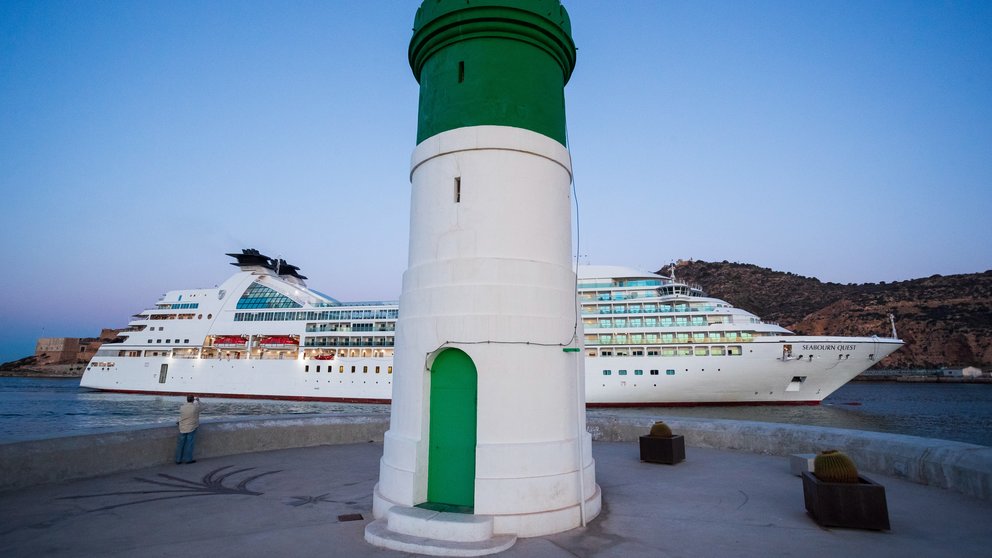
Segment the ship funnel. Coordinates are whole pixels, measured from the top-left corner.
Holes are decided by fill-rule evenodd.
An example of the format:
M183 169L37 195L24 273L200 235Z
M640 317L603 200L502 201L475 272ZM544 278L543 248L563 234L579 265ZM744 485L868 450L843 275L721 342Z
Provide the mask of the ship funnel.
M299 267L294 265L289 264L286 260L279 258L281 259L273 260L276 273L285 280L292 283L296 283L301 285L305 285L304 281L308 278L299 274Z
M235 258L237 261L230 264L240 267L242 271L272 271L274 267L271 259L255 249L243 249L241 253L229 253L225 255Z

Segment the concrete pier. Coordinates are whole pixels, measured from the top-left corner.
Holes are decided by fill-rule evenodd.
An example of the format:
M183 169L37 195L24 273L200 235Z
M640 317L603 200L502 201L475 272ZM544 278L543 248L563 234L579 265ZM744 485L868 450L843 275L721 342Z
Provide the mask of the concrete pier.
M645 432L647 422L608 418L589 422L603 495L603 513L587 526L551 536L521 539L500 557L688 556L849 555L983 556L992 543L985 519L992 516L992 501L987 494L992 448L936 440L833 429L735 421L665 420L687 439L687 461L673 467L639 462L637 444L627 438ZM0 556L172 556L177 555L243 556L404 556L365 544L362 531L371 520L371 488L376 479L385 417L321 417L204 424L198 440L197 464L177 466L171 463L173 427L0 445L0 474L6 484L0 495ZM886 487L892 529L889 533L819 528L804 512L801 481L790 473L788 454L825 445L849 451L869 476ZM94 457L69 468L65 462L89 453ZM922 479L948 488L921 484Z

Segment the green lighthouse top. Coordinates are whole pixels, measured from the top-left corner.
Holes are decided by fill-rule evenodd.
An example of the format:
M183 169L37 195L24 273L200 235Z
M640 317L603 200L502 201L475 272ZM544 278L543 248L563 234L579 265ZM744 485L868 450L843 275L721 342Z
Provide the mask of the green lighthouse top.
M525 128L545 135L565 144L564 88L575 65L576 55L568 14L559 0L425 0L416 15L409 51L410 66L421 87L417 143L436 134L459 127L481 125L501 125Z

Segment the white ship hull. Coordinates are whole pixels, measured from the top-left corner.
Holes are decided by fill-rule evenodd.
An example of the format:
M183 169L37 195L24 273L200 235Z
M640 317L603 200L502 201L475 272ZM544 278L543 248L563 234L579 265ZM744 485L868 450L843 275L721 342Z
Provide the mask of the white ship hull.
M586 390L588 406L666 406L703 405L816 404L861 373L877 360L896 350L902 344L889 339L820 337L769 338L747 344L743 355L736 356L676 357L628 357L586 358ZM792 359L783 359L782 343L789 343L794 346L811 345L835 348L807 351L800 360L797 352ZM604 377L603 369L613 373ZM627 371L626 375L618 375L621 370ZM657 370L659 375L651 375L652 370Z
M877 361L897 349L901 344L890 339L817 337L793 337L748 343L745 354L734 356L683 357L586 357L586 397L588 406L666 406L695 405L817 404ZM107 367L90 367L83 376L82 387L115 392L177 395L192 394L217 397L377 403L389 403L392 389L391 358L343 358L332 360L245 360L138 357ZM786 340L794 346L811 345L845 348L808 351L802 358L782 359L782 344ZM162 365L168 365L165 377L160 374ZM603 370L610 370L612 375L604 376Z
M305 372L305 362L298 360L250 360L151 358L138 358L133 362L86 370L80 386L104 391L167 395L180 395L193 394L212 397L379 403L390 403L392 380L385 372L392 364L392 358L344 358L334 361L310 361L310 371ZM162 364L168 366L164 381L160 381ZM346 373L337 372L339 366L345 366ZM350 371L352 366L356 367L356 373ZM370 372L361 372L366 366Z
M389 403L393 384L393 332L399 311L397 303L342 304L268 268L242 264L242 270L217 288L168 292L156 307L134 317L119 343L105 344L86 368L80 386L103 391L131 393L342 402ZM595 268L580 272L579 296L584 344L586 401L588 406L634 406L815 404L902 345L897 338L796 336L774 324L762 323L756 316L667 278L618 268Z

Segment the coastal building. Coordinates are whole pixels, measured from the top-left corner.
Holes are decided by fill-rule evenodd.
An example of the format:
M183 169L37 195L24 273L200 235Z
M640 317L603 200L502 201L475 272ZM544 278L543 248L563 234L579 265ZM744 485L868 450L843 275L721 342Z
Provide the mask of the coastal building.
M507 549L519 537L546 535L578 527L599 513L601 500L585 419L583 327L575 292L577 281L571 254L571 161L567 146L563 89L574 67L576 53L567 13L558 0L427 0L417 12L408 58L420 86L418 136L411 163L411 220L408 267L404 275L396 339L392 410L373 500L374 521L365 530L371 544L410 552L476 555Z
M979 368L972 366L961 368L952 368L954 369L947 368L938 370L937 374L939 377L958 378L979 378L983 376L983 371Z
M21 359L0 364L0 375L17 375L67 377L77 377L83 375L89 364L105 343L122 340L117 335L124 330L114 329L103 329L98 337L77 338L69 337L45 337L37 339L33 355Z
M38 364L54 365L77 364L85 364L93 358L102 344L113 340L121 330L104 328L98 338L47 337L39 338L36 343L34 355Z
M961 373L963 377L968 378L978 378L983 376L983 371L979 367L970 366L962 369Z

